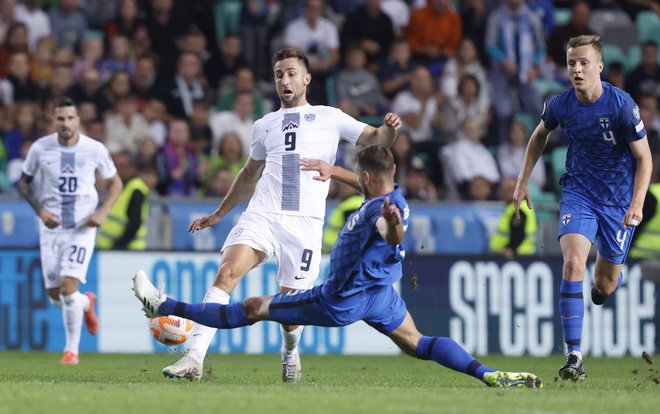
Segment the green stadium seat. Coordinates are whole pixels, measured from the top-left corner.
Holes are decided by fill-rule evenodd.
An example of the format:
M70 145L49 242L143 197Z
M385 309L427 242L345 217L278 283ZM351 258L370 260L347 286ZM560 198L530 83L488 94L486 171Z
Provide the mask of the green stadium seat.
M338 105L337 99L336 80L335 76L329 75L326 79L326 91L328 106L337 107Z
M640 11L636 17L636 25L638 29L638 40L640 44L648 40L654 40L660 46L660 18L652 11L647 10L645 11Z
M535 129L540 121L539 117L533 114L524 112L519 112L514 115L514 121L523 123L525 127L526 131L526 135L529 137Z
M216 38L219 44L229 34L235 34L239 33L240 23L240 16L242 4L240 0L218 0L214 5L213 11L216 30Z
M554 15L556 26L561 26L565 25L570 21L572 14L571 10L567 8L555 8L554 11Z
M629 49L627 55L627 59L624 65L625 70L627 73L632 71L640 64L641 60L641 48L638 44Z
M618 62L625 65L627 59L626 56L620 48L616 46L609 44L604 44L602 49L603 51L603 59L605 66L605 71L609 70L609 65L615 62Z
M560 92L564 90L564 88L561 84L557 82L552 80L540 79L536 79L534 82L534 86L538 93L541 98L544 99L549 96L553 95Z

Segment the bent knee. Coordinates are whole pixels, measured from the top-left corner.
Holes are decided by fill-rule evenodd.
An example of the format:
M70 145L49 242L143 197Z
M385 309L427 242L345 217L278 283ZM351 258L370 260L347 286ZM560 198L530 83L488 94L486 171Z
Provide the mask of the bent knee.
M564 264L563 269L564 278L570 280L581 280L584 276L586 268L586 263L582 260L576 256L574 257L570 257L566 260Z

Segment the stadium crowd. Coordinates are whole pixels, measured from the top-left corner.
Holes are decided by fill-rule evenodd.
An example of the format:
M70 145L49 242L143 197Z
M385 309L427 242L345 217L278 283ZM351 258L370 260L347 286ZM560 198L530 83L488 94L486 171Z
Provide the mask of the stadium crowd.
M639 105L657 168L660 157L660 66L658 54L660 26L637 25L642 17L660 15L660 3L652 0L604 0L582 1L520 0L85 0L0 0L0 192L13 193L20 177L22 162L33 140L53 131L52 106L57 97L70 96L79 106L82 132L104 143L112 154L130 156L149 186L163 196L198 197L223 197L249 153L251 127L254 121L277 106L270 60L272 52L283 46L300 47L309 57L313 79L309 93L310 103L337 106L350 115L376 125L388 110L400 115L405 125L393 149L398 167L397 178L408 200L497 200L497 184L518 175L528 137L539 120L545 98L571 85L566 76L564 43L572 36L599 32L606 42L604 79L630 93ZM567 142L561 131L553 131L543 159L530 178L539 191L554 193L562 159L558 157ZM351 168L353 154L342 148L337 162ZM608 34L613 33L612 15L617 23L616 42L608 43Z

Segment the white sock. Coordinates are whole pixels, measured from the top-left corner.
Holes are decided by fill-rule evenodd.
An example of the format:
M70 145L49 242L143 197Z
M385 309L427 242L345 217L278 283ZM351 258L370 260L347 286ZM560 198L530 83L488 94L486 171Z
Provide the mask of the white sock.
M299 344L303 329L303 326L299 326L291 332L287 332L281 325L280 330L282 335L282 339L281 358L282 363L291 364L295 362L295 356L298 352L298 344Z
M88 298L77 291L69 295L61 295L63 319L66 337L66 344L64 350L65 351L71 352L77 355L79 352L79 348L83 319L85 300L89 303Z
M196 323L194 326L190 340L189 349L187 355L199 363L203 363L205 356L217 330L217 328L208 327L204 325ZM214 286L212 286L208 291L204 298L203 303L216 303L226 305L229 303L230 295L224 291Z

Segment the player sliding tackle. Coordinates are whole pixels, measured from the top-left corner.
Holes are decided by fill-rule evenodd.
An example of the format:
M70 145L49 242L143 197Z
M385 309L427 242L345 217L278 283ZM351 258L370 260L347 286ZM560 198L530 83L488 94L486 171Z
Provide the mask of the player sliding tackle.
M417 329L402 299L391 284L401 280L404 251L400 246L408 223L409 209L406 201L394 181L395 166L390 150L377 146L368 146L358 153L354 173L318 160L301 160L303 170L315 170L319 172L318 180L337 179L361 190L367 200L348 220L331 252L330 274L326 283L305 291L296 290L271 296L251 297L240 303L225 305L210 303L188 304L171 299L156 289L143 271L138 271L134 278L134 291L147 316L177 315L211 327L224 328L237 328L267 319L293 325L343 326L362 320L389 337L406 353L419 359L432 360L446 367L473 376L490 386L539 388L543 385L537 376L527 373L498 371L481 364L450 338L423 336Z

